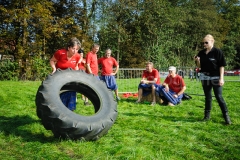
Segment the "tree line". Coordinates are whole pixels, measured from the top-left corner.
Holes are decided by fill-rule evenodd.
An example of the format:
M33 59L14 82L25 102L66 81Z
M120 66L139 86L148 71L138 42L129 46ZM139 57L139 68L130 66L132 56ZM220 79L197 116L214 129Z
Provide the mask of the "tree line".
M194 67L193 57L203 46L201 43L203 37L207 34L212 34L215 38L215 46L223 50L228 65L226 69L240 68L240 0L135 0L103 0L103 1L91 0L1 0L0 5L0 55L12 55L14 58L14 65L8 62L7 65L11 64L16 67L10 67L16 75L28 72L32 76L33 72L45 76L49 66L48 61L49 59L57 49L65 47L66 42L72 37L76 37L81 41L84 51L88 52L92 43L98 43L102 47L99 56L103 56L105 48L111 48L113 52L113 56L118 60L121 67L134 68L144 67L146 61L152 61L157 69L166 68L170 65ZM5 62L1 66L1 75L8 69Z

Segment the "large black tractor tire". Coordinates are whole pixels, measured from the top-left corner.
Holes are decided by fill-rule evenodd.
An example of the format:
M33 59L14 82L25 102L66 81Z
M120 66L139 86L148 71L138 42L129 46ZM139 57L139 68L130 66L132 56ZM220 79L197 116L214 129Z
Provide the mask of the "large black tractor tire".
M80 139L91 141L96 140L106 134L111 127L114 123L116 119L118 114L117 109L117 103L114 99L113 93L109 90L107 88L104 82L97 79L94 75L88 74L80 70L76 71L71 69L65 70L58 70L53 74L48 76L42 83L39 87L37 92L35 101L37 108L37 115L40 119L45 129L52 131L55 137L60 138L67 138L75 140ZM88 116L81 115L71 111L63 104L60 98L60 92L64 90L75 91L81 93L89 98L89 100L94 104L95 114Z

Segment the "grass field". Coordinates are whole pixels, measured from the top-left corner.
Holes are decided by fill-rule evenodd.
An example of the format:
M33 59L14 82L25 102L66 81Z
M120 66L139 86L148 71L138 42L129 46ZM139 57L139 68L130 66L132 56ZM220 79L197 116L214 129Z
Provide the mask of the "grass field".
M225 126L219 107L214 98L211 120L207 122L202 122L204 105L204 96L192 95L193 99L189 101L184 101L176 107L172 107L157 105L153 107L146 104L135 104L136 98L122 98L118 105L118 118L107 134L98 140L93 142L65 140L61 140L54 138L52 132L44 129L36 114L35 97L36 92L41 82L22 82L0 81L0 159L7 160L47 160L52 159L65 160L72 159L95 160L97 159L102 160L108 159L109 160L127 159L132 160L148 160L152 159L161 160L182 160L186 159L191 160L207 160L211 159L215 160L233 160L240 159L240 93L239 95L240 82L226 82L223 91L223 95L228 106L232 122L231 126ZM198 89L201 83L191 82L186 79L187 88L187 92L194 92ZM82 101L79 94L78 106L89 110L91 107L82 106ZM201 94L201 89L197 91Z

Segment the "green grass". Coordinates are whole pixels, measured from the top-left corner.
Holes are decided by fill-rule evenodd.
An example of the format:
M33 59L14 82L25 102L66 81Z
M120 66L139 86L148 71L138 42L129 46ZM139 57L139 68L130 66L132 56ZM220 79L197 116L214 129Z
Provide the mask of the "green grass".
M36 92L41 82L20 82L0 81L0 156L2 160L43 159L58 159L63 160L78 159L91 160L96 159L103 160L107 159L112 160L119 159L123 160L128 159L132 160L139 159L145 160L152 159L160 160L203 159L217 159L232 160L240 159L240 105L239 82L226 82L223 91L223 95L226 101L233 124L225 127L219 106L215 99L213 102L213 108L210 121L204 122L199 121L203 118L204 102L204 97L200 96L192 95L193 99L189 101L184 101L176 107L172 107L157 105L153 107L146 104L135 104L136 98L122 99L118 105L118 118L108 133L97 141L93 142L62 140L54 138L51 131L45 130L36 114L35 97ZM187 92L196 92L201 93L200 83L195 81L191 82L186 79L187 87ZM79 94L78 107L83 103Z

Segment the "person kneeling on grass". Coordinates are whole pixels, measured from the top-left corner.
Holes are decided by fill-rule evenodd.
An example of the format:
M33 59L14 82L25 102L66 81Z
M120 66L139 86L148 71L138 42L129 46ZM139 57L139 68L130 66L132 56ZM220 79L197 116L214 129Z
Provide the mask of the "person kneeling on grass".
M176 67L172 66L170 66L169 69L169 74L166 78L162 86L159 86L156 91L158 92L160 96L162 96L168 101L168 105L170 106L174 106L180 103L182 98L183 98L183 94L186 89L186 86L184 81L182 77L176 74Z
M155 105L156 103L156 98L155 93L156 95L156 89L160 84L160 79L158 70L153 68L153 64L152 62L148 62L146 65L146 70L143 71L142 78L138 87L138 101L137 99L136 103L140 103L141 101L142 96L146 96L151 93L153 98L152 101L151 105Z

